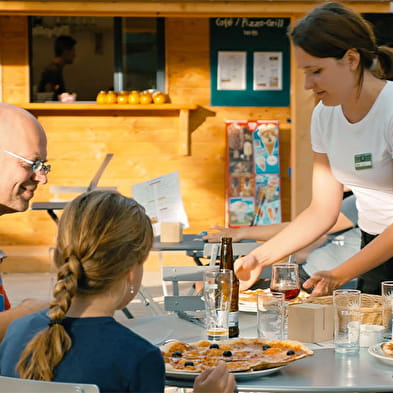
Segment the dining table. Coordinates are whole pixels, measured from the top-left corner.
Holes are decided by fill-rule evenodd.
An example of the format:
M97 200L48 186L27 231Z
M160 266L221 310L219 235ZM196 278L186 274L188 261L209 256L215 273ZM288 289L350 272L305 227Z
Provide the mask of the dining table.
M393 357L391 363L387 364L369 353L368 348L361 348L358 354L343 354L335 352L333 340L324 342L312 343L304 343L313 351L313 355L295 361L275 370L264 373L252 372L237 378L237 388L239 392L393 392ZM181 318L176 313L130 320L123 322L126 326L143 336L154 344L159 346L172 339L188 342L194 342L206 338L206 333L204 328ZM257 317L255 313L249 312L239 312L240 337L257 337L256 325ZM193 386L193 378L188 375L172 377L167 375L166 385L181 388L188 388Z

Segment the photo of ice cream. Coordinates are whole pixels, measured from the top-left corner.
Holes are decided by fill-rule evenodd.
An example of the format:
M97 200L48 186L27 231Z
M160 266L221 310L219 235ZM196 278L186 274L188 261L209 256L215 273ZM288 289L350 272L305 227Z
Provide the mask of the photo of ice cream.
M229 201L230 225L250 225L253 218L254 208L254 198L231 198Z
M228 145L231 150L232 148L233 158L239 158L240 154L241 153L239 152L243 150L244 140L244 126L233 122L228 125Z
M267 123L269 124L263 124L259 126L256 132L257 132L265 147L265 148L269 155L272 155L277 138L278 134L278 129L276 125L272 123Z
M266 161L264 156L259 156L257 157L256 157L255 161L257 165L258 165L261 170L261 172L264 172L266 168Z
M252 137L250 132L247 132L245 135L245 139L243 147L243 153L245 160L249 161L250 160L252 159L253 152Z

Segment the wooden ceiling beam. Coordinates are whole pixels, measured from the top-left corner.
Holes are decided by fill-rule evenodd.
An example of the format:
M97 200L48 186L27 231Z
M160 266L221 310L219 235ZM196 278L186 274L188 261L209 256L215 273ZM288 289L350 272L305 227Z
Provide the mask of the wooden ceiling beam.
M0 2L0 15L37 15L76 16L80 15L89 16L117 16L140 17L215 17L246 16L250 17L267 16L286 16L290 14L303 14L325 1L289 1L255 1L251 0L247 1L152 1L145 0L141 1L120 0L96 1L59 0L55 1L25 1L9 0ZM349 6L359 12L390 12L390 1L360 1L346 1Z

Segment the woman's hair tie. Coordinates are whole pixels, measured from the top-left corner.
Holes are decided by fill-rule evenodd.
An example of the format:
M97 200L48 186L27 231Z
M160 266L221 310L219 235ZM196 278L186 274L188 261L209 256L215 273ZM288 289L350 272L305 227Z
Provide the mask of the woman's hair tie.
M48 322L48 326L51 327L54 325L63 325L63 320L57 319L59 320L51 320Z

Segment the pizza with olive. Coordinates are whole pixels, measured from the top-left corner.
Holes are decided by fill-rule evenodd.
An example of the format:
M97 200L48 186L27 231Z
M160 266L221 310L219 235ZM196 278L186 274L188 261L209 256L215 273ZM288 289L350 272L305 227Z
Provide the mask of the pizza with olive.
M194 343L186 343L179 341L172 342L162 347L161 351L165 361L167 371L178 371L199 373L210 367L215 366L219 360L225 361L229 372L247 372L278 367L313 354L309 348L300 342L291 340L268 340L256 338L238 338L215 342L205 340Z

